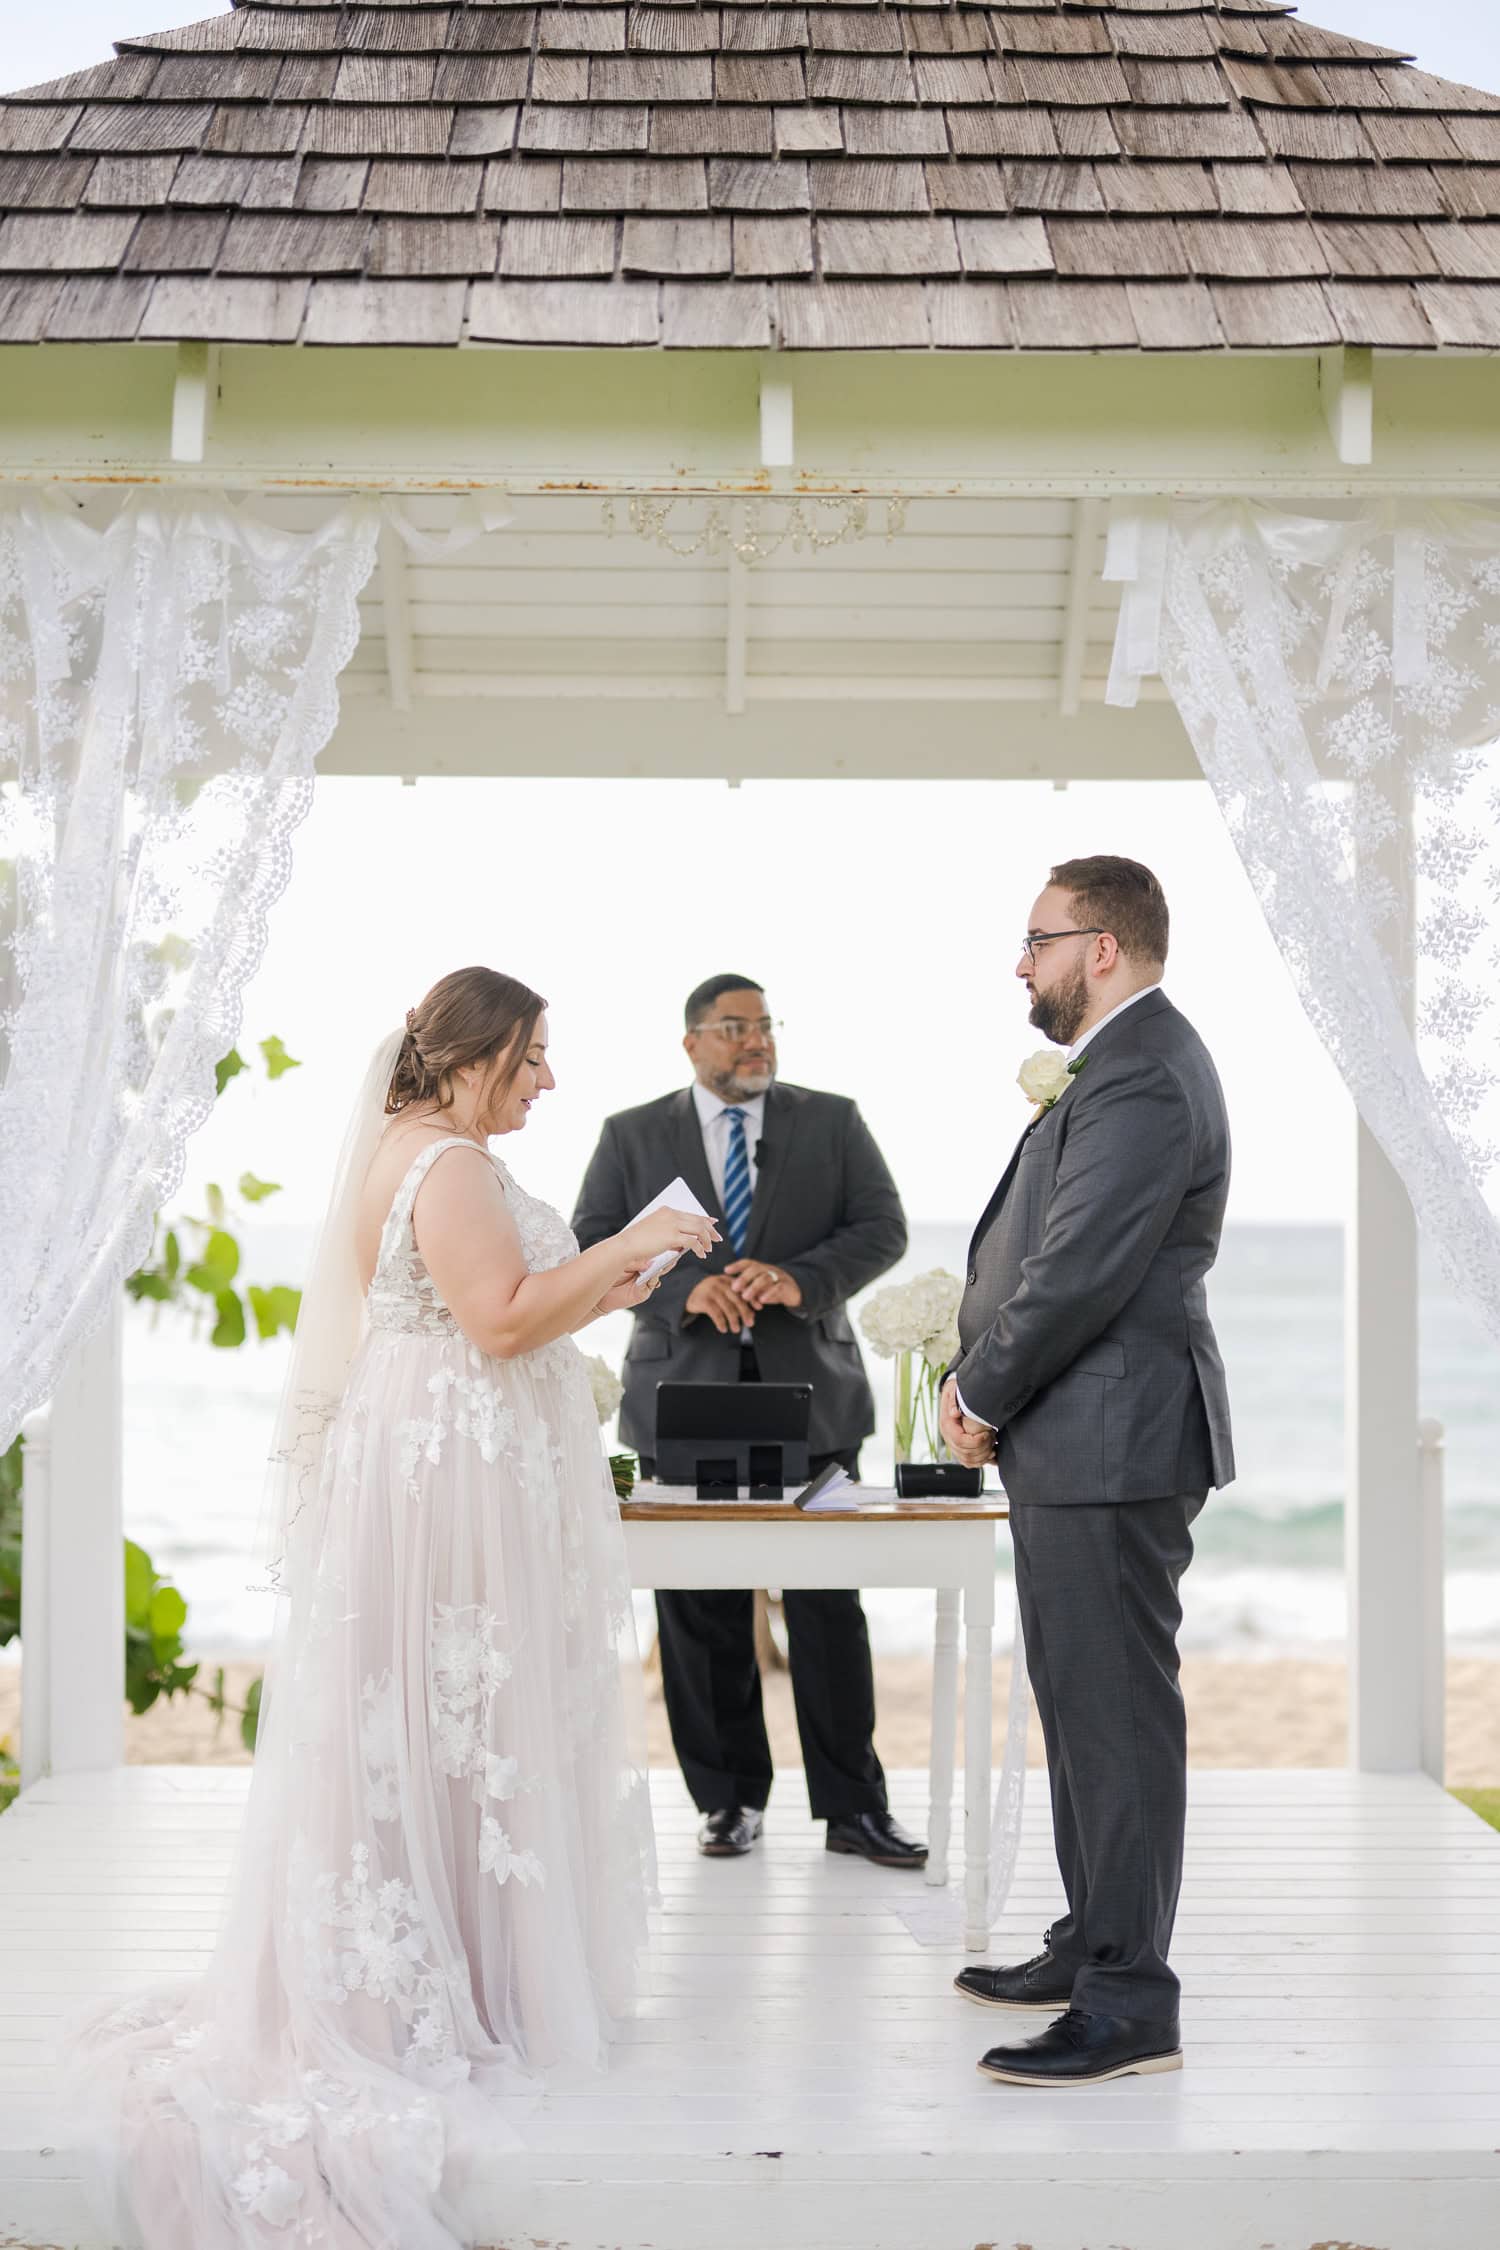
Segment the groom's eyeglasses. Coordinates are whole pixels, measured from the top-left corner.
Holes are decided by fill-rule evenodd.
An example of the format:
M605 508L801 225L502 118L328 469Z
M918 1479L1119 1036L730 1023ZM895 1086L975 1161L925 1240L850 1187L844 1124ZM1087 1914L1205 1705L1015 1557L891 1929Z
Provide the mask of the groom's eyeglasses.
M1051 932L1035 932L1022 939L1021 949L1035 967L1038 947L1044 944L1066 936L1104 934L1109 934L1098 928Z

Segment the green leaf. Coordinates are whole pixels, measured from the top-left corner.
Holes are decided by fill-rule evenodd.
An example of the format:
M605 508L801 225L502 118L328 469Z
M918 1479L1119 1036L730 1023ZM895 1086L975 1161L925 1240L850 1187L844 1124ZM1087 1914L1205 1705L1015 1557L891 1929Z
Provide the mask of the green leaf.
M220 1348L236 1348L244 1343L246 1336L246 1325L244 1307L239 1295L232 1289L222 1289L215 1298L218 1318L210 1337L211 1345Z
M155 1567L147 1553L135 1543L127 1539L124 1544L125 1608L127 1627L142 1632L148 1630L151 1600L157 1577Z
M221 1226L225 1215L225 1200L222 1188L215 1183L210 1183L205 1192L205 1199L208 1205L210 1216L215 1226Z
M238 1192L245 1201L256 1204L281 1191L281 1183L263 1181L251 1172L246 1170L240 1177L238 1184Z
M260 1050L264 1058L268 1077L274 1082L289 1070L301 1067L299 1059L290 1057L280 1037L273 1035L260 1042Z
M233 1236L221 1228L215 1228L209 1235L202 1252L201 1263L217 1276L220 1286L225 1286L234 1280L239 1270L241 1259L239 1245Z
M135 1301L147 1300L161 1302L170 1301L173 1293L169 1279L159 1271L143 1269L128 1277L126 1283L127 1294Z
M151 1596L148 1615L148 1628L155 1642L177 1641L187 1617L187 1605L179 1591L172 1585L163 1583L157 1586Z
M216 1095L222 1095L228 1083L248 1067L237 1048L232 1048L217 1064L215 1069Z
M251 1285L247 1292L260 1340L271 1341L283 1328L294 1333L300 1305L300 1291L282 1284L269 1289Z
M168 1230L164 1243L164 1270L168 1280L175 1280L180 1270L181 1256L179 1239L175 1231Z
M256 1747L262 1695L263 1676L257 1676L247 1688L240 1728L242 1741L246 1749L253 1753Z

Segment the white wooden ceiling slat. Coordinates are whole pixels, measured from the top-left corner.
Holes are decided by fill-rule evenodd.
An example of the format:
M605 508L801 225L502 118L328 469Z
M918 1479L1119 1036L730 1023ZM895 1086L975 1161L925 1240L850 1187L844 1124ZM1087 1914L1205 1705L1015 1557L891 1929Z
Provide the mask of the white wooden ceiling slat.
M440 651L450 639L482 639L498 644L534 638L562 646L579 637L625 639L641 634L654 640L716 638L722 644L727 617L726 604L673 605L587 604L568 611L519 608L493 612L466 606L413 605L413 625L419 643ZM817 607L788 602L768 605L755 611L755 637L833 638L872 643L896 639L902 642L1036 642L1045 646L1054 669L1064 621L1061 608L912 609L903 616L901 634L892 637L888 610L849 604Z
M814 554L781 549L773 559L750 566L753 579L774 571L813 583L829 569L879 578L888 575L922 576L934 570L978 576L996 572L1069 571L1073 549L1069 540L1041 535L999 535L963 540L950 535L906 536L892 544L866 542ZM597 533L516 533L467 546L451 562L413 563L412 580L469 578L502 583L523 572L552 573L580 569L606 571L623 578L645 570L683 581L723 575L726 558L681 558L639 543L629 550ZM1103 559L1102 540L1094 563Z
M746 572L749 603L753 609L791 601L810 608L852 605L889 609L936 606L1060 609L1065 605L1070 581L1066 571L1022 571L987 573L930 572L926 574L846 572L830 566L817 577L762 568ZM446 585L440 573L412 575L411 599L428 610L473 609L496 615L517 609L567 611L579 605L625 603L631 606L706 607L725 600L726 575L723 569L679 587L655 572L633 574L593 571L550 573L520 572L497 584L494 574L454 574Z
M571 641L563 651L555 640L415 642L415 685L418 696L436 680L451 681L457 690L465 678L491 674L556 673L563 664L576 673L634 671L711 678L722 676L722 640L708 637L695 641L637 640L592 636ZM898 643L844 639L787 639L757 639L750 651L749 676L779 672L814 678L819 672L926 673L935 678L1028 677L1056 681L1056 650L1027 640L995 644L958 642ZM356 676L383 680L383 657L377 640L350 671ZM1108 643L1089 649L1086 674L1102 676L1109 667Z

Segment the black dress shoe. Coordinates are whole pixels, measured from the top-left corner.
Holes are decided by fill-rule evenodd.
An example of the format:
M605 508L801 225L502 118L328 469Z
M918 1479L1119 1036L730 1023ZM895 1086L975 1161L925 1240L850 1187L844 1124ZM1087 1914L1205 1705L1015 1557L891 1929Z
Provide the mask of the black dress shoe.
M880 1866L918 1869L926 1865L928 1847L906 1834L887 1810L863 1812L828 1821L825 1847L827 1851L839 1854L861 1856Z
M1014 2010L1044 2010L1054 2014L1068 2007L1071 1999L1073 1972L1059 1964L1048 1949L1028 1961L1014 1966L971 1965L962 1970L954 1981L956 1991L983 2006Z
M763 1817L760 1809L734 1806L709 1812L701 1822L698 1841L703 1856L716 1857L742 1856L749 1852L761 1833Z
M1091 2014L1070 2007L1047 2030L1028 2042L991 2049L979 2063L980 2070L1007 2085L1058 2087L1086 2086L1121 2077L1177 2071L1183 2066L1178 2019L1131 2019Z

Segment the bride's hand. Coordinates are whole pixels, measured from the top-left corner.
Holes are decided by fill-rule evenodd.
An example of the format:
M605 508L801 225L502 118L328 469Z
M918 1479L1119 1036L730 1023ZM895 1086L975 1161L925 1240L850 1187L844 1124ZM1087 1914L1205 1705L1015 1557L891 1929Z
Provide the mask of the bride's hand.
M616 1311L633 1309L648 1301L659 1284L655 1281L643 1283L638 1273L632 1273L603 1296L594 1308L597 1317Z
M680 1254L688 1250L701 1259L706 1258L720 1237L712 1219L700 1214L660 1209L640 1218L614 1238L621 1262L627 1273L636 1273L654 1258L666 1252Z

